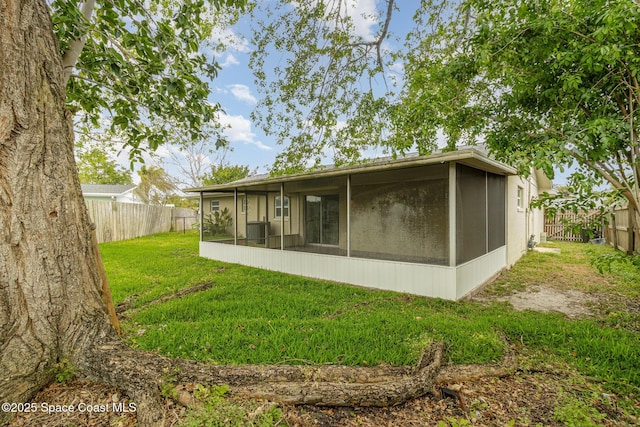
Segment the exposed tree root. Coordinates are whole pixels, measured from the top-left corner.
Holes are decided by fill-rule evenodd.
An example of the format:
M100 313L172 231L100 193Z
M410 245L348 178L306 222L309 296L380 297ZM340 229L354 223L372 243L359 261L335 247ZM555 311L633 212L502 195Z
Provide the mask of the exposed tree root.
M288 375L284 375L285 381L270 381L247 385L240 388L238 392L246 396L291 404L312 404L318 406L388 406L397 405L424 395L429 392L439 371L443 355L443 344L435 343L425 350L420 364L411 370L400 370L389 367L377 367L372 369L365 367L316 367L311 370L306 367L291 366Z
M153 300L146 303L140 307L135 309L140 309L148 307L157 304L163 303L170 300L183 297L183 296L202 291L212 288L213 282L212 281L201 284L188 288L180 290L176 292ZM123 301L116 306L115 312L122 318L126 312L132 309L130 301Z
M517 364L515 358L511 356L507 356L501 364L485 365L455 365L443 367L435 380L435 384L440 385L467 382L472 382L489 377L504 377L512 375L517 369Z
M443 344L438 342L425 349L417 366L387 366L365 367L328 366L254 365L226 366L210 365L194 361L168 358L157 354L131 349L121 340L107 338L104 343L81 355L74 361L89 379L108 383L125 391L138 406L138 420L141 426L162 426L164 421L162 385L171 386L200 384L204 386L229 385L231 395L260 399L289 404L309 404L319 406L346 406L357 407L398 405L424 395L434 390L434 386L473 381L487 377L499 377L511 375L516 369L515 358L508 355L503 363L494 365L460 365L441 368L443 357ZM181 404L190 405L195 401L188 396L178 396ZM87 343L99 341L99 337L87 338Z
M414 367L394 367L388 366L366 367L258 365L228 366L209 365L193 361L167 358L153 353L143 352L129 348L121 340L115 339L95 347L91 351L79 353L74 362L89 379L106 383L124 390L138 406L138 420L141 426L161 426L164 420L163 401L160 391L163 383L176 384L228 385L232 395L256 398L291 404L311 404L321 406L384 406L397 405L426 394L432 389L443 359L443 343L435 343L426 349L419 364Z

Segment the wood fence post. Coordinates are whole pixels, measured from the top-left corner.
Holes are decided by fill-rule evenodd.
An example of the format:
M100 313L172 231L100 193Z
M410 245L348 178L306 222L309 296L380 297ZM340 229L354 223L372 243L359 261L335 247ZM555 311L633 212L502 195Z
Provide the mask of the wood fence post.
M612 240L613 246L617 251L618 247L618 240L616 216L616 212L614 207L612 207L611 210L611 226Z
M633 246L635 238L633 234L633 223L635 212L634 213L633 208L630 203L628 209L627 207L627 212L629 216L627 220L627 246L625 249L628 255L633 255Z
M628 239L629 241L627 251L628 255L633 255L636 249L635 245L636 237L634 233L635 213L636 214L634 207L629 204L628 209L628 216L629 214L628 223Z

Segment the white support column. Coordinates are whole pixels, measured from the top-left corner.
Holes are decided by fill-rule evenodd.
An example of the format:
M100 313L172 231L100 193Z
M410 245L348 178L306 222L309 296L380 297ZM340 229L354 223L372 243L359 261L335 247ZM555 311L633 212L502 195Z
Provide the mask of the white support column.
M200 197L200 201L199 199L200 207L199 229L200 233L200 241L203 241L204 234L203 233L203 226L204 212L203 214L204 209L203 200L204 200L203 196L203 192L199 192Z
M237 188L234 188L234 245L237 245L238 241L238 192Z
M248 221L249 223L248 217L249 203L248 194L246 190L245 190L244 194L245 206L245 228L244 232L245 240L245 245L248 245Z
M351 256L351 224L350 226L351 218L351 175L348 173L346 183L346 212L347 220L346 225L347 223L346 232L346 256L349 257Z
M456 239L457 235L456 230L457 225L456 222L456 187L457 183L456 170L456 162L450 162L449 165L449 266L454 267L456 266L456 258L457 254Z
M285 230L285 222L284 207L285 203L284 194L284 182L282 182L280 186L281 211L281 243L280 241L281 246L281 250L284 250L285 236L284 238Z
M269 193L267 190L265 193L265 209L264 228L264 232L265 238L264 245L265 249L270 247L269 246L269 212Z

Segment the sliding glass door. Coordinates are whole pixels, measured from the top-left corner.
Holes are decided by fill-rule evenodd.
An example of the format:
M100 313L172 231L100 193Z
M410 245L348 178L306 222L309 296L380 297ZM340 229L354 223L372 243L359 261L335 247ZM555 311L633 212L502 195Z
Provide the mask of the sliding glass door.
M329 245L333 245L337 246L339 243L339 195L331 195L315 196L307 195L305 199L305 228L306 240L308 244Z

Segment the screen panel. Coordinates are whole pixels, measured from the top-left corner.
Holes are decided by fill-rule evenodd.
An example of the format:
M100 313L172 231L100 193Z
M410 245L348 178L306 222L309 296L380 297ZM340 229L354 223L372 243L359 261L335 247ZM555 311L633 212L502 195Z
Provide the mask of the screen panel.
M487 178L488 217L488 250L492 251L506 244L506 224L505 220L506 204L505 196L506 180L504 176L488 173Z
M449 259L448 164L417 167L400 170L374 172L352 176L352 192L350 204L351 218L351 256L373 258L407 262L415 262L442 265L448 265Z
M487 225L486 172L457 163L456 168L456 264L459 265L483 255L487 252Z

